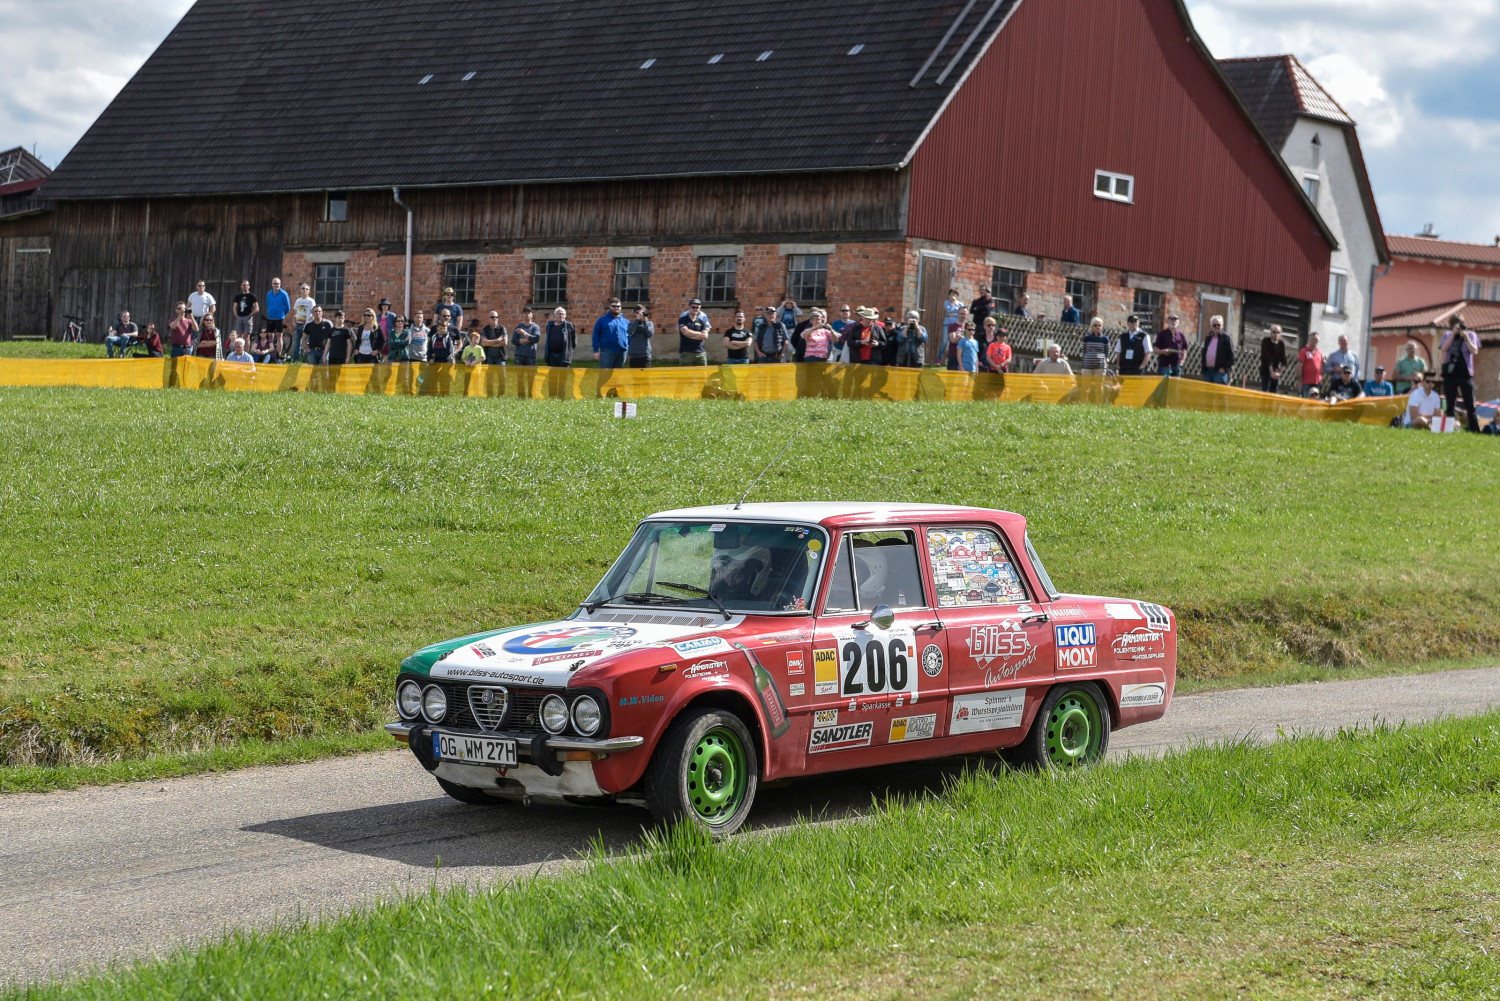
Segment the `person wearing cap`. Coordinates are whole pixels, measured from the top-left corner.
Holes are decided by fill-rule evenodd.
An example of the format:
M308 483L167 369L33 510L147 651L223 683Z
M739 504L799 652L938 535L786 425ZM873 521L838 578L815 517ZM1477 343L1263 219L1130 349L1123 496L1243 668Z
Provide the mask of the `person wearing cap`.
M1385 375L1386 370L1384 366L1378 364L1374 370L1374 375L1372 379L1366 381L1363 386L1363 392L1366 397L1393 397L1395 393L1394 387L1391 382L1387 381Z
M869 306L860 306L856 311L856 321L844 331L848 362L852 363L867 364L878 363L878 349L883 337L877 337L877 331L883 335L883 330L879 323L879 311Z
M1141 328L1139 315L1131 313L1127 318L1127 326L1118 339L1115 350L1118 361L1118 371L1120 375L1143 375L1146 360L1153 354L1153 346L1150 334Z
M1013 350L1008 340L1008 330L1004 328L998 328L995 332L994 340L986 346L986 360L990 371L999 374L1009 373L1013 358Z
M1156 357L1158 375L1166 377L1180 377L1182 373L1182 362L1188 347L1186 335L1180 330L1180 317L1176 314L1172 314L1167 317L1166 328L1158 333L1154 339L1154 353Z
M920 311L911 308L905 314L905 321L897 328L895 337L897 344L896 366L901 367L921 368L925 361L926 346L929 339L928 331L920 324Z
M463 308L455 301L455 290L451 287L444 287L440 301L434 308L434 316L440 316L443 310L449 310L452 328L455 332L462 330Z
M390 299L382 297L376 305L376 320L385 338L389 350L391 339L398 329L398 317L392 310Z
M519 366L536 366L538 361L537 348L541 338L541 329L534 321L534 311L529 307L523 307L521 311L521 320L513 325L511 331L511 341L514 363Z
M1262 392L1275 393L1279 391L1280 381L1288 361L1288 356L1281 326L1273 323L1260 344L1260 375Z
M1358 398L1363 395L1359 382L1354 377L1352 367L1346 365L1340 368L1337 374L1330 382L1323 398L1331 402L1339 402Z
M765 306L763 310L763 315L756 318L752 326L754 341L756 363L775 363L782 361L782 353L788 341L788 332L782 321L777 306Z
M619 298L613 297L608 302L606 312L597 319L592 329L591 348L600 368L605 370L623 367L626 354L630 346L630 321L623 314L623 304Z
M707 365L706 344L712 325L702 308L702 301L696 297L689 300L688 310L679 315L677 327L679 335L679 349L678 354L679 364L696 366Z

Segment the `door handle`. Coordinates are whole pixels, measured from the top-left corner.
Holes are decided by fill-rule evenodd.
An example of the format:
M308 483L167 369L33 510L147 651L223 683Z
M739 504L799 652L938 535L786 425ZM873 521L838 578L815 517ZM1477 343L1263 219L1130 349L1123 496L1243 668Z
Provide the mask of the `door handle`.
M913 627L915 631L925 630L942 631L945 627L941 621L933 621L919 624Z
M1044 624L1050 621L1050 617L1045 613L1038 613L1026 617L1021 620L1021 625L1035 624Z

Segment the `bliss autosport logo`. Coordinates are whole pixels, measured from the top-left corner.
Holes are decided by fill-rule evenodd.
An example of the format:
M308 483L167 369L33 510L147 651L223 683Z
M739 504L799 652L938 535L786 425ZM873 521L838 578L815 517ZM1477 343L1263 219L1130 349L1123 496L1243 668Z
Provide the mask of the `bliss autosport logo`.
M1057 651L1057 668L1062 669L1091 668L1097 665L1096 629L1093 623L1081 623L1054 626Z
M1163 632L1146 627L1139 627L1116 636L1112 644L1112 650L1117 658L1132 660L1141 660L1164 659L1166 646L1165 636Z
M990 687L1015 676L1023 668L1033 663L1039 651L1017 621L1006 620L999 623L972 627L966 642L970 655L985 672L985 685Z
M555 627L516 634L506 639L502 647L506 652L524 655L541 655L572 651L580 647L598 645L634 636L637 631L632 627L620 626L584 625L576 626Z

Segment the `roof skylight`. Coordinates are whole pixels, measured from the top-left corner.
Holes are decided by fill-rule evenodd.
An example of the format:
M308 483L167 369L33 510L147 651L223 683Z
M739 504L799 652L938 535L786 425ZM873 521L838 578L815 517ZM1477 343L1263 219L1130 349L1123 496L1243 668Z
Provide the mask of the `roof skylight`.
M859 54L864 48L864 43L854 45L848 52L847 55L851 56Z
M773 53L774 50L764 50L757 58L757 62L768 60Z
M713 55L713 56L708 59L708 64L712 65L720 62L723 57L723 53Z
M427 74L419 80L419 85L424 85L433 79L433 74Z
M655 64L656 60L653 56L653 58L649 58L643 62L639 68L643 70L651 68Z

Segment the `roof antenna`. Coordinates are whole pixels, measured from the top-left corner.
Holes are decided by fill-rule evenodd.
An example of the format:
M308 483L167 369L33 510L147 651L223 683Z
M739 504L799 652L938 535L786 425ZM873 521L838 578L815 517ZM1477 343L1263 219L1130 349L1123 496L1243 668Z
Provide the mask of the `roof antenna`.
M781 451L769 462L749 485L734 506L733 510L739 511L748 495L772 467L779 463L782 459L807 429L807 424L795 433ZM809 424L823 420L822 415L810 415Z

